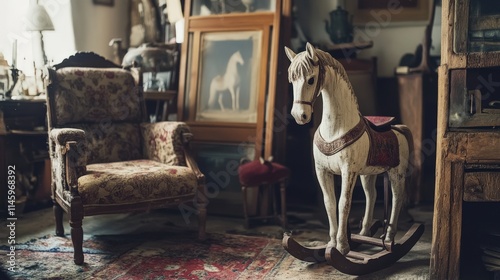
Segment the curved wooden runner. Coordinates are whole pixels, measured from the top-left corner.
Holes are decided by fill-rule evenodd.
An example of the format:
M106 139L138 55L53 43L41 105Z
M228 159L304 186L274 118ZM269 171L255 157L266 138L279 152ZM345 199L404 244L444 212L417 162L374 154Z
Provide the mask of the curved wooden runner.
M407 254L416 243L422 235L424 231L424 224L414 224L399 241L398 243L390 244L385 244L379 239L363 236L358 240L352 236L353 240L366 244L377 246L382 248L382 251L372 255L351 251L345 256L340 253L336 248L330 248L325 253L325 258L328 264L329 264L341 272L352 275L362 275L374 272L388 267L395 263L402 257Z
M282 241L282 245L286 251L288 251L291 255L300 260L308 262L326 262L325 253L326 249L326 245L317 246L313 247L307 247L303 246L295 240L293 238L290 234L285 234ZM378 220L375 220L370 228L370 232L372 236L376 233L378 229L382 227L382 222ZM356 241L349 237L350 248L355 248L362 244Z

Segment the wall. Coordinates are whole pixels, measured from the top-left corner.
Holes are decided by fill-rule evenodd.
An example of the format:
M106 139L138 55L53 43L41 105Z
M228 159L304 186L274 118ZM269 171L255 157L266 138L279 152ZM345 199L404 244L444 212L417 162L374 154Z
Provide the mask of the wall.
M3 0L0 4L0 9L5 12L0 19L0 52L2 52L10 65L12 62L13 42L17 40L17 67L29 76L33 75L33 59L32 32L25 31L27 21L31 20L26 15L30 1L7 0ZM51 31L43 31L43 37L45 45L45 50L49 63L55 63L75 52L73 27L71 20L71 9L70 0L40 0L39 3L44 5L52 21L55 30Z
M71 4L70 0L44 0L39 3L44 5L54 25L54 31L46 31L43 33L45 53L50 64L58 63L72 54L76 51L73 25L71 19Z
M367 38L373 41L373 47L359 51L358 58L368 58L376 56L378 65L378 77L390 77L394 75L394 70L402 56L407 53L414 53L417 45L422 43L426 22L400 23L389 22L388 24L382 23L378 29L369 29L365 26L355 26L355 40ZM331 43L328 35L325 29L325 20L329 19L329 15L330 11L335 10L339 1L309 0L296 0L297 18L306 36L312 43L317 44ZM436 10L435 24L433 31L433 48L430 55L440 55L440 43L441 9Z
M109 59L113 58L113 50L108 44L111 39L119 37L126 39L129 32L129 0L115 0L113 7L94 4L92 0L39 0L40 4L44 5L53 23L55 31L43 31L44 47L49 64L56 64L78 51L93 51ZM33 76L32 33L24 30L26 23L29 19L25 15L28 8L29 1L8 0L1 0L0 9L7 12L0 18L0 51L10 64L12 60L12 47L14 40L17 40L17 57L18 67L28 76Z
M72 11L73 19L72 23L74 28L75 40L75 48L79 51L92 51L101 55L110 60L113 60L113 51L108 42L113 38L122 38L125 42L128 37L129 29L129 17L130 1L126 0L114 0L114 6L96 5L90 0L83 1L79 0L71 0Z

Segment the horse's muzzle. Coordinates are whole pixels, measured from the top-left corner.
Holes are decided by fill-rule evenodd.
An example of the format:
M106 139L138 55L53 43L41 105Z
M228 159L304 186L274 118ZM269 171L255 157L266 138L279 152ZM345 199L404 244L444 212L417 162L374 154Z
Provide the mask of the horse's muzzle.
M297 123L301 125L306 124L311 121L311 113L310 106L298 106L294 105L292 108L291 114L294 118Z

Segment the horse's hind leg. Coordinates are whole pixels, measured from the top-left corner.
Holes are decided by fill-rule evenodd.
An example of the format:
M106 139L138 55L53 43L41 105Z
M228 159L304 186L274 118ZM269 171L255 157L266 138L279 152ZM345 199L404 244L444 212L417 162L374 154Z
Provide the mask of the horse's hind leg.
M363 219L362 224L362 228L359 234L366 236L371 236L371 224L372 224L374 208L376 200L377 194L375 186L377 175L361 175L360 178L364 191L366 199L365 213Z
M388 173L391 185L392 195L392 207L391 212L390 219L385 240L390 241L394 240L394 238L397 232L398 222L399 216L403 203L405 199L405 172L400 171L399 168L395 168L388 171Z
M330 240L328 243L328 247L336 247L336 237L338 228L337 217L337 204L335 192L334 181L334 174L327 170L322 168L316 168L316 173L323 195L324 203L328 218L329 222L329 232Z

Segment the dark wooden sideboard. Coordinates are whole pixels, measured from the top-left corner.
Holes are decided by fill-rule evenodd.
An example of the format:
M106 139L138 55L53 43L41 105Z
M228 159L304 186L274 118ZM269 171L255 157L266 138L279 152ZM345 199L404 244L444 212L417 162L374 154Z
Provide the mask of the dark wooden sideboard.
M7 199L8 185L8 170L15 170L16 211L16 215L20 215L26 205L36 206L38 204L45 204L50 203L50 164L48 150L46 124L46 107L44 99L24 99L20 100L0 100L0 172L1 204L0 213L6 214L8 203Z

